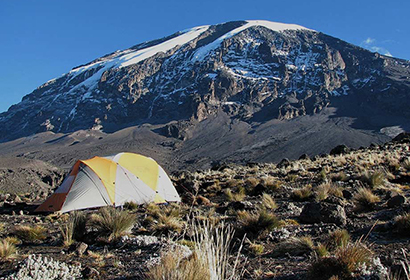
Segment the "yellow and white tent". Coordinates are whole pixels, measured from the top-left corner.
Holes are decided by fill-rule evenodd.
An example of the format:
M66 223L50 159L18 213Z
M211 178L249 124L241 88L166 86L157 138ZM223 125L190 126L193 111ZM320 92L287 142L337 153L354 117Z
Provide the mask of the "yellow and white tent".
M42 204L35 210L39 212L51 212L58 211L63 213L75 210L105 206L109 205L120 206L129 201L135 202L139 204L151 202L159 203L170 202L180 202L180 198L171 181L160 165L152 159L141 155L130 153L120 153L113 156L105 157L97 157L87 160L80 160L75 163L71 171L57 190Z

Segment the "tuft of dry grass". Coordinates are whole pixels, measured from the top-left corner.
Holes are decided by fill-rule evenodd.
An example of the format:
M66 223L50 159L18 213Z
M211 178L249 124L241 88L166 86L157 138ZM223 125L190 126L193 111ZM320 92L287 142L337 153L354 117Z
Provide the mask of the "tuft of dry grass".
M408 159L406 159L402 162L401 166L408 171L410 171L410 159L406 158Z
M247 235L250 239L261 237L267 232L271 231L275 228L282 226L282 221L273 214L268 212L265 210L261 210L252 213L245 211L238 211L238 221L240 226L240 230Z
M128 201L126 202L125 202L123 206L125 208L123 209L131 210L135 210L139 208L139 206L136 202L132 201Z
M67 222L60 226L60 230L62 237L63 245L66 247L70 246L74 241L74 240L81 241L86 233L86 227L87 217L85 213L83 212L77 211L73 211L68 218Z
M347 246L350 242L351 238L350 235L347 230L343 229L337 229L329 234L329 235L326 242L326 247L332 249L330 250L334 250L339 247L343 247Z
M306 254L314 251L315 247L312 238L309 236L305 236L301 237L292 237L285 241L277 244L277 245L274 250L273 255L277 255L281 256L287 254L291 254L289 255L296 256Z
M211 279L210 276L209 269L201 261L195 253L190 258L183 258L182 252L178 251L164 253L161 257L160 263L149 268L149 269L145 276L147 280L156 280L160 279L167 280L207 280Z
M249 251L253 254L257 256L262 255L264 252L264 248L263 244L259 244L249 241L249 246L248 244Z
M14 257L17 253L17 250L16 245L5 239L0 241L0 259L3 260L7 260Z
M98 213L91 216L91 225L96 229L98 233L101 237L108 238L108 241L113 241L130 232L135 223L136 217L134 214L130 214L129 212L114 208L115 207L105 207L99 209Z
M338 277L341 279L350 279L357 271L359 267L363 264L368 265L372 258L373 254L371 250L365 245L360 241L354 243L350 243L343 247L339 247L333 254L329 256L319 257L316 261L311 264L309 271L309 279L316 279L320 280L329 279L332 277Z
M166 234L171 232L175 232L180 233L184 229L185 225L181 218L181 206L175 204L172 204L161 207L157 206L158 205L147 207L147 213L151 216L148 216L145 220L149 225L150 229L156 233L161 233Z
M358 211L373 209L376 204L376 203L380 202L380 198L377 195L373 194L371 190L367 188L359 188L357 192L354 196L353 198L355 202L356 206L356 210L360 210Z
M45 228L41 226L37 226L33 227L25 225L20 225L22 226L16 226L13 231L13 234L17 236L18 238L24 242L28 242L29 243L37 241L41 241L45 239L46 239L47 235L46 236L47 231L46 228Z
M262 195L262 203L265 208L270 209L272 210L277 209L277 205L273 198L268 194L264 193Z
M400 215L394 218L394 225L397 231L401 234L406 236L410 236L410 213L405 213L407 214Z
M371 188L383 187L385 185L386 177L384 172L382 171L376 171L372 172L366 171L362 176L362 180Z
M244 200L246 196L245 189L243 187L239 187L237 193L234 193L230 190L232 189L226 189L225 192L226 197L228 200L229 201L242 201Z
M299 201L305 201L310 199L313 194L311 185L307 185L302 188L300 188L293 190L292 195L293 198Z
M194 251L192 255L188 257L184 257L181 251L177 250L172 252L167 252L162 255L160 263L149 268L146 274L146 279L151 280L163 279L170 280L188 280L231 279L233 280L240 279L241 275L237 270L238 258L242 245L239 249L234 264L229 263L230 257L229 250L234 234L233 230L228 226L215 227L206 221L192 224L194 235L193 239L194 245Z

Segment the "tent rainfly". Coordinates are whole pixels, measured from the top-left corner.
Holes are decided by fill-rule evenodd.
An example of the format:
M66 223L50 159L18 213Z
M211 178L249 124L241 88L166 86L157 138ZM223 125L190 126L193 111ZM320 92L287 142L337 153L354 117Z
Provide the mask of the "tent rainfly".
M180 202L180 198L167 174L157 162L150 158L138 154L130 153L120 153L113 156L105 157L97 157L87 160L80 160L75 163L70 173L56 191L42 204L35 210L39 212L53 212L58 211L62 213L75 210L99 207L110 205L115 206L120 206L127 202L134 202L138 204L153 202L157 203L174 202Z

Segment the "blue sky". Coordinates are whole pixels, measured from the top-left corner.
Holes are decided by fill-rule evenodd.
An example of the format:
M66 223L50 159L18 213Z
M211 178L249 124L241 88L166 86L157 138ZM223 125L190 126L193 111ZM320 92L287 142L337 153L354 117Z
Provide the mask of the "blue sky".
M62 75L74 67L116 50L123 49L144 41L160 38L181 30L200 25L213 24L242 19L259 19L298 24L327 34L378 52L405 59L410 59L410 0L393 0L389 1L371 0L318 1L295 0L291 1L261 0L245 1L239 0L177 1L152 0L148 1L126 0L0 0L0 112L7 110L9 106L20 101L22 97L48 80Z

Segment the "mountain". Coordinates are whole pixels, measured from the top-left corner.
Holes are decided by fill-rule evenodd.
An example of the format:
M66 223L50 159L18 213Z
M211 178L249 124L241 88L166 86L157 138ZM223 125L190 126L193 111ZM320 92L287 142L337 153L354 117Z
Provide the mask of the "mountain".
M147 154L152 151L170 171L183 167L205 167L215 161L277 161L284 157L296 158L303 153L314 155L327 152L336 145L343 144L354 147L384 142L410 126L410 62L374 53L336 38L298 25L277 23L266 21L236 21L216 25L191 28L161 39L143 43L122 51L117 51L75 68L58 78L46 82L0 115L0 154L46 160L59 165L69 164L76 158L127 150Z

